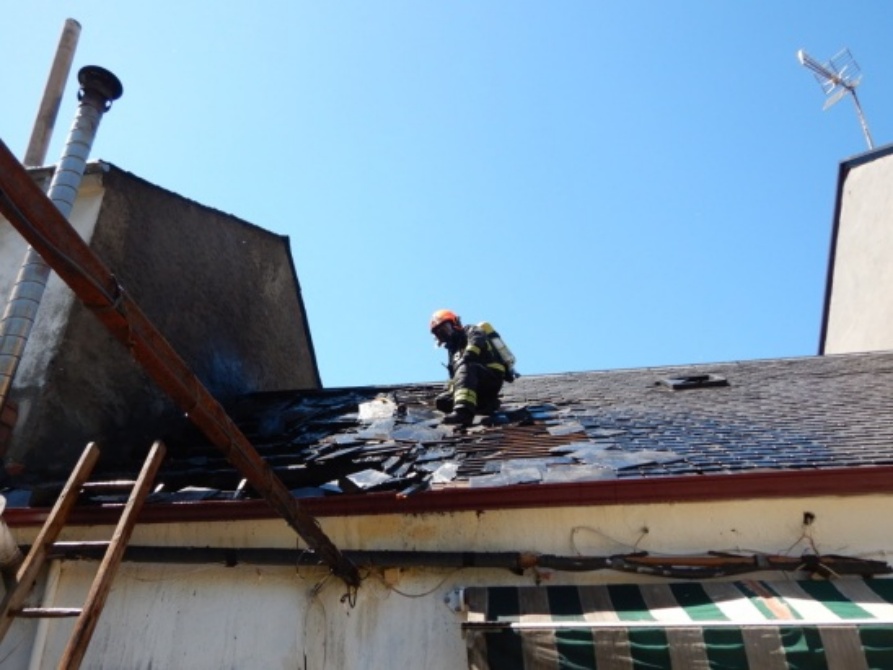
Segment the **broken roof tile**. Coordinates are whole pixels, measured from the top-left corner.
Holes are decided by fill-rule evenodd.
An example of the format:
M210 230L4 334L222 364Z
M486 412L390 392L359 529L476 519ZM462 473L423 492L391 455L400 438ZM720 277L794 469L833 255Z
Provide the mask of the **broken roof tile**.
M584 432L585 430L582 424L576 421L562 421L562 422L548 427L547 430L549 434L558 436L567 435Z
M234 420L249 432L260 453L298 496L360 494L385 487L406 496L432 487L497 486L689 475L710 476L755 470L787 470L874 466L893 464L893 411L888 400L893 393L893 351L867 354L744 362L689 367L525 376L504 387L502 410L468 430L444 426L432 400L443 389L441 384L414 384L390 387L281 392L243 396L229 408ZM170 454L158 477L168 495L222 499L253 495L249 487L239 490L240 475L193 430L167 439ZM672 393L653 381L703 374L720 376L731 383L712 392ZM44 500L44 495L7 490L8 504ZM96 476L120 477L122 473L98 470Z

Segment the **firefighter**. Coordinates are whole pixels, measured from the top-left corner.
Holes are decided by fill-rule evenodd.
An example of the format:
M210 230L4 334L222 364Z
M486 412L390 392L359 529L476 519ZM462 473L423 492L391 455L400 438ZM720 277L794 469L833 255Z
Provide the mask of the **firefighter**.
M506 373L506 369L485 332L475 325L462 326L460 318L450 310L442 309L433 313L430 322L430 330L440 346L446 347L448 354L447 367L450 377L446 392L437 396L435 403L438 410L445 412L444 423L470 426L473 422L475 414L490 414L499 408L499 396Z

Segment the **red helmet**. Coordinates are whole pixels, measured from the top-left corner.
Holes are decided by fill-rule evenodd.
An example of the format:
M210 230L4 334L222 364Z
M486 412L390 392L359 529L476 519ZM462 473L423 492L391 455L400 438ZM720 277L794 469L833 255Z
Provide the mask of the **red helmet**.
M461 327L460 318L453 312L446 309L441 309L434 312L429 323L429 330L433 333L437 327L446 322L450 322L457 328Z

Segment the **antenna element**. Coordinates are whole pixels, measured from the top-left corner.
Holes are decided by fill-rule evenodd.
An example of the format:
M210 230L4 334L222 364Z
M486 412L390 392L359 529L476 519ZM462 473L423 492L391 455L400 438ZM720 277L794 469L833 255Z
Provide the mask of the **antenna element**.
M826 100L822 110L827 110L847 94L851 94L865 139L870 151L874 148L873 141L855 90L862 77L859 67L848 49L843 49L829 61L824 64L819 63L802 49L797 52L797 57L801 65L812 71L826 96Z

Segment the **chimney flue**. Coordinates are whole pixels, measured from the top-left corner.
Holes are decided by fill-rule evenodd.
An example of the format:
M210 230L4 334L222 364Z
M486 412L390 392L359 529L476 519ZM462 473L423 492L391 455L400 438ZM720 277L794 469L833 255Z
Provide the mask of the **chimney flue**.
M99 66L86 66L79 71L78 78L81 88L78 94L79 105L60 160L54 172L47 195L66 219L71 214L85 170L88 156L103 114L110 109L111 103L122 95L123 87L115 75ZM15 282L0 323L0 411L5 404L34 322L50 273L50 267L30 245ZM7 457L6 469L13 472L21 467L16 454L11 450Z
M109 111L112 101L117 100L123 93L123 86L117 77L109 71L99 66L85 66L78 72L78 80L82 87L79 96L80 101L89 96L95 96L103 107L103 111Z
M124 89L117 77L109 71L97 66L85 66L78 72L78 80L81 85L78 95L79 106L59 163L54 173L48 192L48 196L66 218L70 215L82 180L90 150L103 114L111 108L111 103L122 95Z

